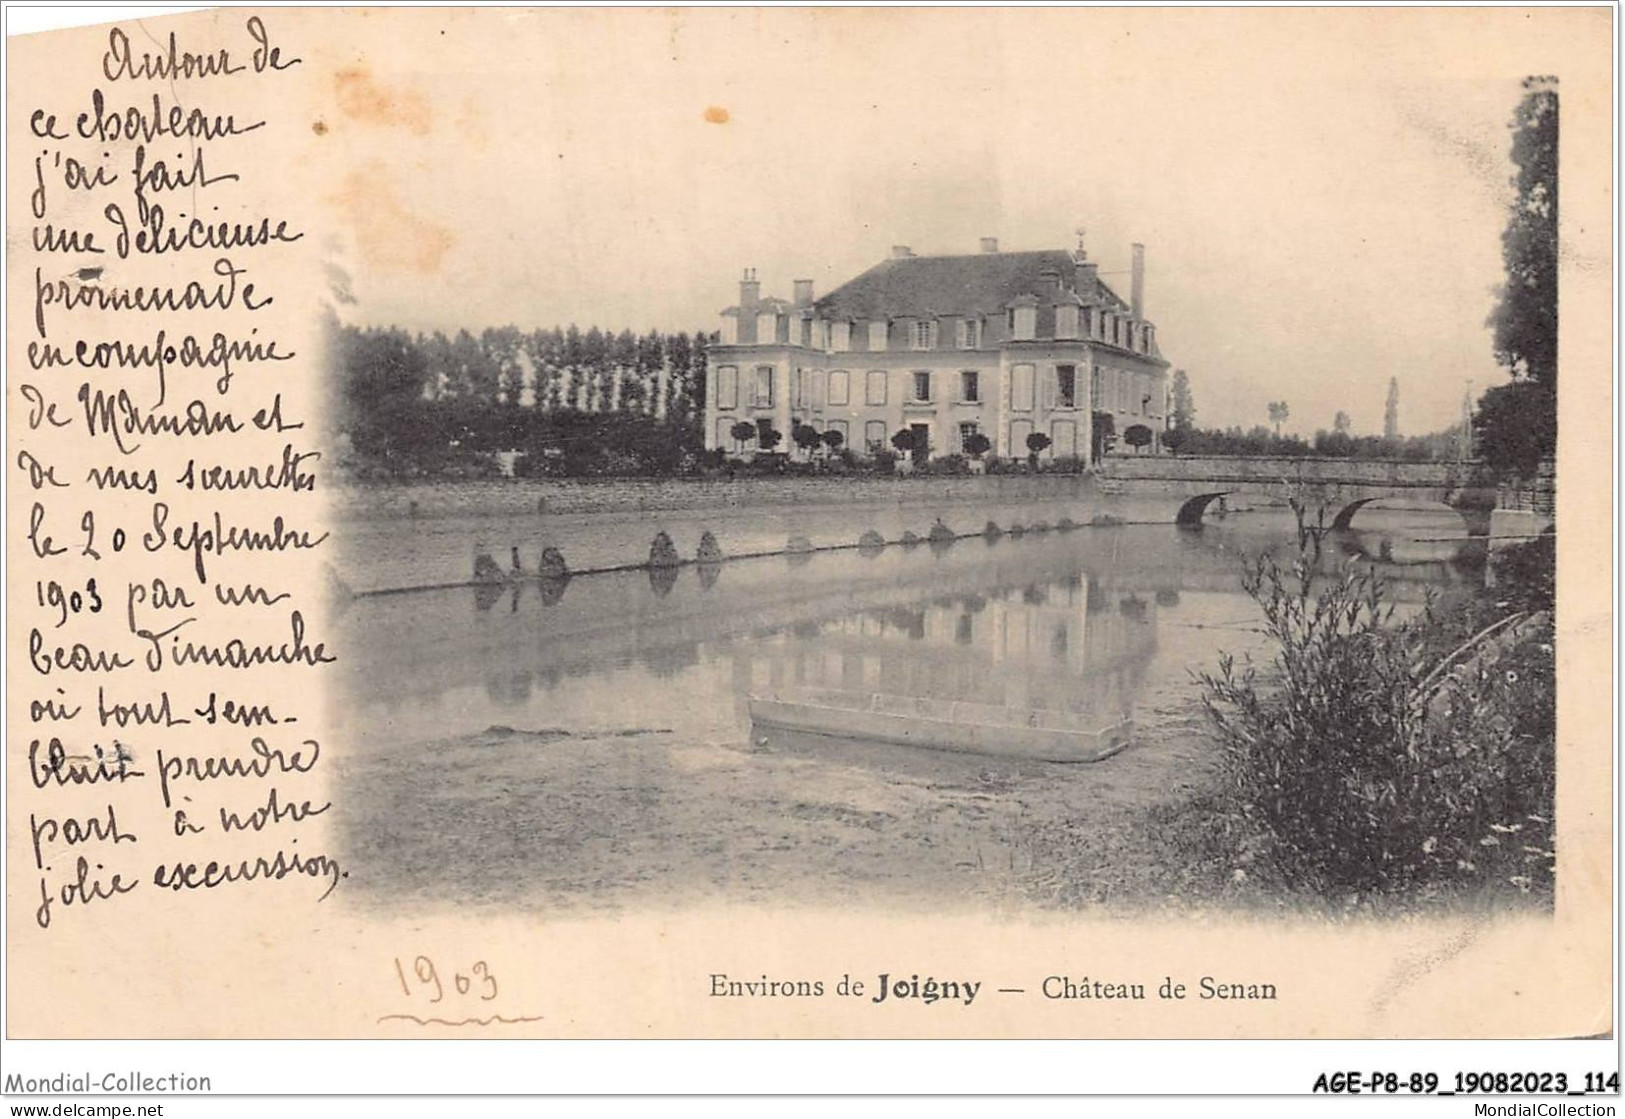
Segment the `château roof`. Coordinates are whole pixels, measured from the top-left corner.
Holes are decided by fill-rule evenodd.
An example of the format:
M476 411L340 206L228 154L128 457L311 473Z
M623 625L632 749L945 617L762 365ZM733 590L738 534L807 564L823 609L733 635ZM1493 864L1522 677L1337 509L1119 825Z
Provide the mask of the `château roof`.
M1076 264L1072 255L1064 249L943 256L912 256L885 260L814 302L814 313L821 318L864 320L964 314L1000 314L1021 296L1031 296L1043 302L1075 302ZM1101 281L1099 299L1109 305L1127 310L1127 304ZM1050 286L1055 282L1042 274L1047 271L1058 275L1062 290L1059 301Z
M751 307L751 312L755 314L770 313L781 313L795 310L794 305L788 301L775 297L764 297ZM722 310L721 315L739 315L742 311L742 307L735 305Z

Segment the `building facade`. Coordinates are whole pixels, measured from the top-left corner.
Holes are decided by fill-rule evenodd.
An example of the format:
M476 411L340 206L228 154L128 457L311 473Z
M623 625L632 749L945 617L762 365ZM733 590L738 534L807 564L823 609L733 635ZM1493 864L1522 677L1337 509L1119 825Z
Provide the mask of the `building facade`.
M935 454L963 453L971 434L987 436L993 457L1026 458L1029 435L1038 431L1051 440L1042 456L1096 459L1095 414L1110 415L1119 453L1129 450L1128 430L1143 426L1150 435L1143 452L1159 452L1167 414L1168 378L1155 327L1143 314L1143 248L1134 245L1131 300L1126 303L1100 279L1097 265L1079 251L1000 252L993 239L984 239L979 254L917 257L904 246L893 247L892 257L817 300L810 280L797 280L792 299L763 298L754 271L745 272L738 304L723 311L720 341L710 349L705 405L705 445L732 453L794 450L793 433L801 425L842 434L844 445L861 454L890 448L899 429L912 430L917 461ZM754 429L741 441L742 423Z

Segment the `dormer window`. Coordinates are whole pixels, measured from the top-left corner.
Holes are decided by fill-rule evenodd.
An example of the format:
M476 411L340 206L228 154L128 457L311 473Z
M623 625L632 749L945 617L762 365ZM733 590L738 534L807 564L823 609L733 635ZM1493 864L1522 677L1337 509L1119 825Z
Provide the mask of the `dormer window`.
M883 319L881 320L871 320L868 324L868 349L873 352L885 351L888 347L887 333L889 324Z
M779 316L773 312L760 312L757 317L757 328L756 341L761 344L770 344L776 341L777 327Z
M1011 309L1009 315L1009 323L1012 337L1017 340L1031 340L1035 338L1036 332L1036 307L1028 306L1019 306Z
M959 319L959 345L961 349L977 349L980 344L980 320L973 318Z
M1060 338L1076 338L1078 334L1078 318L1079 308L1073 305L1063 304L1056 307L1056 316L1055 337Z
M830 342L830 350L838 352L843 352L850 349L850 332L851 324L846 321L831 322L830 331L831 335Z
M913 348L917 350L929 350L934 348L936 324L934 320L922 319L916 321L913 325Z

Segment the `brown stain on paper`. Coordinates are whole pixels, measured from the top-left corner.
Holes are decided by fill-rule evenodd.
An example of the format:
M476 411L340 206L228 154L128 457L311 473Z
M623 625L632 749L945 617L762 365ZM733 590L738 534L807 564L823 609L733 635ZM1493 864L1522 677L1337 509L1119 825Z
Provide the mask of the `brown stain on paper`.
M719 106L708 106L703 113L703 118L706 122L714 124L726 124L730 119L730 113L726 108Z
M400 272L431 274L440 270L443 258L456 239L448 228L412 212L399 198L383 168L375 163L369 169L353 171L345 179L334 203L352 228L358 257L369 267L383 273Z
M422 93L412 89L396 90L379 83L366 65L358 64L337 71L334 75L334 91L339 109L344 116L361 123L384 127L401 127L416 135L427 135L431 127L431 112L428 100Z

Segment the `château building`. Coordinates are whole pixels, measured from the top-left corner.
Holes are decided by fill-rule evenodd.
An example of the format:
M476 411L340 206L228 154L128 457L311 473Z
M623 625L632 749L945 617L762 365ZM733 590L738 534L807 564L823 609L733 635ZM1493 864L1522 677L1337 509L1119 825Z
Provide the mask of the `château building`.
M1040 431L1052 441L1044 456L1098 458L1092 415L1110 414L1119 449L1132 426L1149 429L1148 452L1160 451L1167 409L1167 372L1154 325L1143 316L1144 247L1134 244L1129 302L1109 288L1083 250L1003 252L987 237L976 255L916 256L905 246L894 246L891 257L816 300L811 280L795 280L792 300L763 297L753 269L743 275L738 304L723 311L720 341L710 349L705 405L707 447L737 452L774 446L788 449L796 426L839 431L847 446L860 453L888 448L900 428L915 432L915 457L962 452L971 434L985 434L998 458L1026 457L1028 435ZM743 444L734 437L741 420L757 429Z

